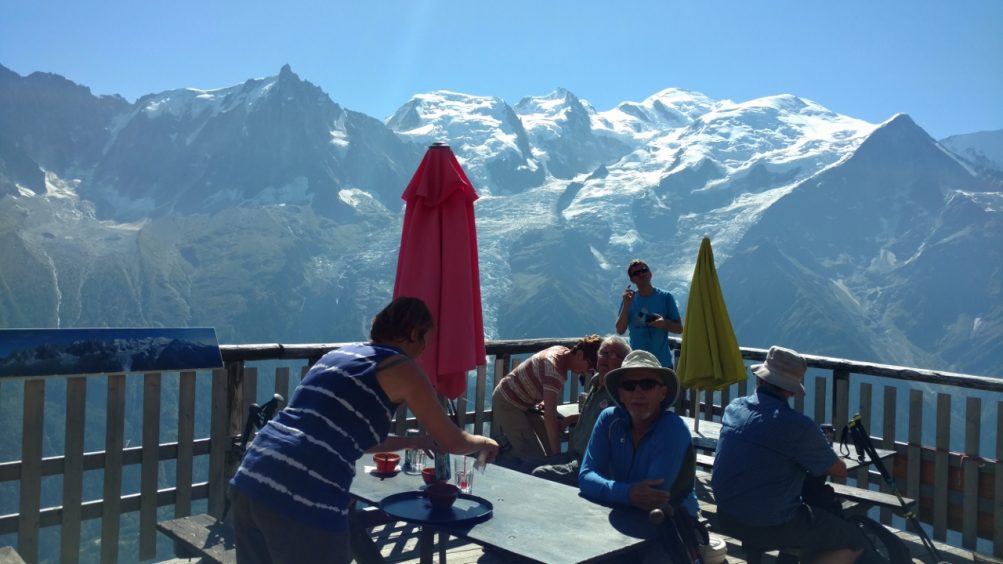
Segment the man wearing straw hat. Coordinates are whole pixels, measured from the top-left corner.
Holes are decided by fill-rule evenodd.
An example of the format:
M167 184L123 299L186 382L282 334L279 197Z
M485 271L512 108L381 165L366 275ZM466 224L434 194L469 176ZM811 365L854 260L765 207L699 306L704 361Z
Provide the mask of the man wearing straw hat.
M718 509L718 517L724 533L761 548L783 548L800 549L802 562L825 558L830 562L878 561L864 536L856 526L824 510L803 504L801 493L806 476L847 476L846 467L829 445L817 423L788 405L789 398L804 394L803 380L806 369L806 360L793 350L775 346L769 349L765 362L751 367L757 378L757 388L752 395L733 400L724 412L711 481Z
M698 508L694 487L695 463L690 432L680 417L666 409L674 402L679 390L679 383L674 371L661 365L656 357L647 351L635 350L626 356L621 367L608 373L606 379L607 392L617 405L602 411L597 421L581 464L579 486L582 494L587 498L604 503L634 507L646 511L662 508L670 502L676 510L682 509L695 518Z

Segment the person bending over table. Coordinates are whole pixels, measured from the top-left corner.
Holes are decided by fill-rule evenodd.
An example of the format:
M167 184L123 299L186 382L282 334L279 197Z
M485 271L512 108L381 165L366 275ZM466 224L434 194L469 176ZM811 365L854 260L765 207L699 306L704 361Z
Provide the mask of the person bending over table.
M566 426L572 426L567 451L535 461L532 475L574 487L578 486L578 481L581 459L586 449L598 416L611 402L605 386L606 373L621 366L626 355L631 352L631 348L623 338L618 336L608 336L602 342L598 350L597 373L590 382L589 391L577 415L566 416L561 423Z
M598 335L589 335L579 340L572 348L556 346L539 351L521 363L498 383L492 395L492 420L512 446L512 454L526 461L560 452L560 430L556 407L569 370L576 374L583 374L595 368L601 339ZM534 421L540 417L535 409L541 401L543 405L543 433L538 435Z
M309 371L295 391L288 405L255 436L230 484L232 500L237 560L242 563L277 562L350 562L352 558L348 527L351 483L355 473L355 463L366 452L418 447L460 454L484 452L488 463L496 458L499 446L492 439L463 432L445 415L429 380L414 360L425 350L427 332L433 329L433 319L426 305L417 298L399 297L378 313L372 323L369 342L353 344L328 352ZM392 417L401 402L407 405L431 436L420 437L389 436Z
M630 506L645 511L664 507L667 502L696 518L698 509L694 486L694 460L691 434L683 420L674 413L666 410L674 402L679 390L678 378L672 369L662 367L657 358L647 351L635 350L626 356L621 367L608 373L606 377L606 389L616 405L605 410L599 415L582 461L579 482L580 491L586 498L608 504Z
M765 363L751 366L757 378L757 388L752 395L735 399L725 409L713 467L711 483L718 509L718 518L725 534L765 548L799 548L802 553L802 561L811 562L823 559L827 562L878 562L866 539L857 527L822 509L804 505L801 494L806 475L819 476L847 476L846 467L829 445L817 423L789 406L790 397L804 394L803 380L806 369L806 361L793 350L775 346L770 348Z

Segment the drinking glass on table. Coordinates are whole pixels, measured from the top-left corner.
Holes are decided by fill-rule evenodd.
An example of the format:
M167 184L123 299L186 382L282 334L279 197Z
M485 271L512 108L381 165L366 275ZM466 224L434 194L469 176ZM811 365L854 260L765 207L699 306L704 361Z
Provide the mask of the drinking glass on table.
M410 449L406 449L405 454L404 463L402 469L406 474L415 475L419 475L425 466L426 455L424 450L419 448L414 448ZM422 435L421 431L414 429L409 429L405 432L405 436L413 437Z
M473 462L466 457L461 457L461 459L455 461L453 474L454 484L459 488L462 493L468 494L472 492L473 470Z
M825 437L830 447L832 447L835 439L835 431L833 425L829 424L821 424L820 429Z

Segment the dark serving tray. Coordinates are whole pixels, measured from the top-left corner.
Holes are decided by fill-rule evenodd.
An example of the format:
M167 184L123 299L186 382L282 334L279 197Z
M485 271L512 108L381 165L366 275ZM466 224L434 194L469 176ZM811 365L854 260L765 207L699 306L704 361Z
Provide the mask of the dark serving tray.
M466 524L480 522L488 519L492 516L493 506L488 500L469 494L459 494L455 502L451 507L444 509L433 509L423 491L409 491L391 495L380 501L379 508L385 513L406 522L421 524Z

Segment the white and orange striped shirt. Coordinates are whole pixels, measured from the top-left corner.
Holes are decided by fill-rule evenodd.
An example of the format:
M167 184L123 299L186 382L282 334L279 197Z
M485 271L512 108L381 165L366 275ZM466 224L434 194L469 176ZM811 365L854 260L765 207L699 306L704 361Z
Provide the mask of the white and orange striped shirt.
M498 386L500 394L514 406L524 410L530 409L543 400L545 390L553 391L560 397L566 380L567 370L567 361L559 362L558 358L561 354L569 352L569 348L562 346L555 346L540 351L521 363L500 381Z

